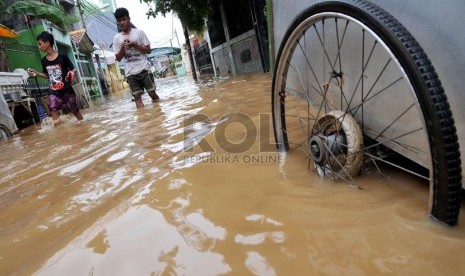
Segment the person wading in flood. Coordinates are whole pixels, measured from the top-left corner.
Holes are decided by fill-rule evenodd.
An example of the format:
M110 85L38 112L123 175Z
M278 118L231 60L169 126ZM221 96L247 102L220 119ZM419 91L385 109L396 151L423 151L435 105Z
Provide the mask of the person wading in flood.
M137 107L140 108L144 106L141 96L144 92L144 88L152 99L153 103L159 101L159 97L156 93L156 88L152 74L147 71L148 61L146 55L151 52L150 43L144 31L135 28L131 28L129 13L126 8L117 8L114 14L117 23L121 29L121 32L115 35L113 42L113 49L118 52L115 52L116 59L120 61L125 57L125 74Z
M76 70L74 66L66 54L59 53L53 48L54 44L54 37L51 33L44 31L37 36L38 47L41 51L46 53L46 56L42 58L42 72L39 72L34 69L28 68L28 74L32 77L37 76L49 79L49 106L53 120L55 126L61 123L59 119L60 114L59 112L63 104L66 104L78 120L82 120L83 117L79 110L76 100L76 95L72 87Z

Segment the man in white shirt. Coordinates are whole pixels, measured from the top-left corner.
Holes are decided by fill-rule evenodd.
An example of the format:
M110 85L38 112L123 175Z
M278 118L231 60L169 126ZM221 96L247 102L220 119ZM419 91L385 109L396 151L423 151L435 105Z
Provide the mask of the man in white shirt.
M140 108L144 106L141 96L144 92L144 88L152 99L153 103L159 101L159 96L155 93L156 88L153 77L153 74L147 70L148 65L147 54L151 53L150 43L144 31L135 28L131 28L129 13L126 8L117 8L114 14L116 20L121 30L121 32L114 36L113 47L116 58L120 62L124 57L125 61L125 74L137 107Z

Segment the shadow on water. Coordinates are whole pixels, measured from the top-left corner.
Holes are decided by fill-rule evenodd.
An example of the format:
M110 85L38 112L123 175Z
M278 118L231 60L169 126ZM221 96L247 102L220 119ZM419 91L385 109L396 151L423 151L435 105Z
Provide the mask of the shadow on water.
M163 101L152 103L144 96L145 108L137 110L127 93L116 95L83 111L85 120L79 123L70 117L59 128L34 126L23 131L12 140L0 145L0 275L132 275L163 274L214 275L230 273L239 275L378 274L383 273L456 275L465 273L465 266L459 253L465 249L465 234L462 214L458 228L446 228L427 218L427 203L393 183L400 182L422 196L427 196L427 188L412 177L393 172L390 182L375 174L369 174L359 181L364 190L354 189L345 183L319 178L303 159L277 153L273 144L271 117L271 77L267 74L252 74L219 79L210 78L195 82L187 78L171 78L157 81L157 90Z

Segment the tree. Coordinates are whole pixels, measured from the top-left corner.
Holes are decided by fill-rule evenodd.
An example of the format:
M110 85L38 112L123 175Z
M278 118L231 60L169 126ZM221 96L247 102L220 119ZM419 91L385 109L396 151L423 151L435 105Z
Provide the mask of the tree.
M53 5L31 0L27 1L18 1L13 3L6 9L6 13L13 14L19 14L26 15L48 20L63 29L69 28L72 23L80 22L78 17L66 13L64 9L59 5Z
M168 13L172 11L176 13L184 27L191 31L200 33L205 30L206 22L213 11L213 0L140 0L140 2L151 3L155 4L156 13L159 13L164 16Z
M197 79L192 54L192 50L189 41L189 37L188 30L199 33L205 31L206 22L212 13L213 11L213 0L139 0L140 2L151 3L155 4L156 14L159 13L164 16L169 12L174 12L179 18L183 27L185 38L194 79Z

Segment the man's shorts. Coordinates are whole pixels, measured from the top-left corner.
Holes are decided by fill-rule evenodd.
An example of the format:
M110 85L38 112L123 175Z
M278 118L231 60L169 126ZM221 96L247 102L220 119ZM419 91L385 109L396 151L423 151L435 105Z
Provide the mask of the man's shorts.
M79 109L76 101L76 97L75 93L63 93L63 94L59 96L54 94L50 94L49 97L50 104L49 105L51 111L57 111L61 110L63 104L66 104L69 108L72 113L75 114L79 112Z
M147 93L151 96L156 93L155 92L155 88L156 90L155 84L153 78L150 77L151 74L149 74L148 70L143 70L143 71L137 74L128 76L127 81L129 85L131 90L131 94L135 97L138 97L144 93L144 87L146 91L147 89Z

